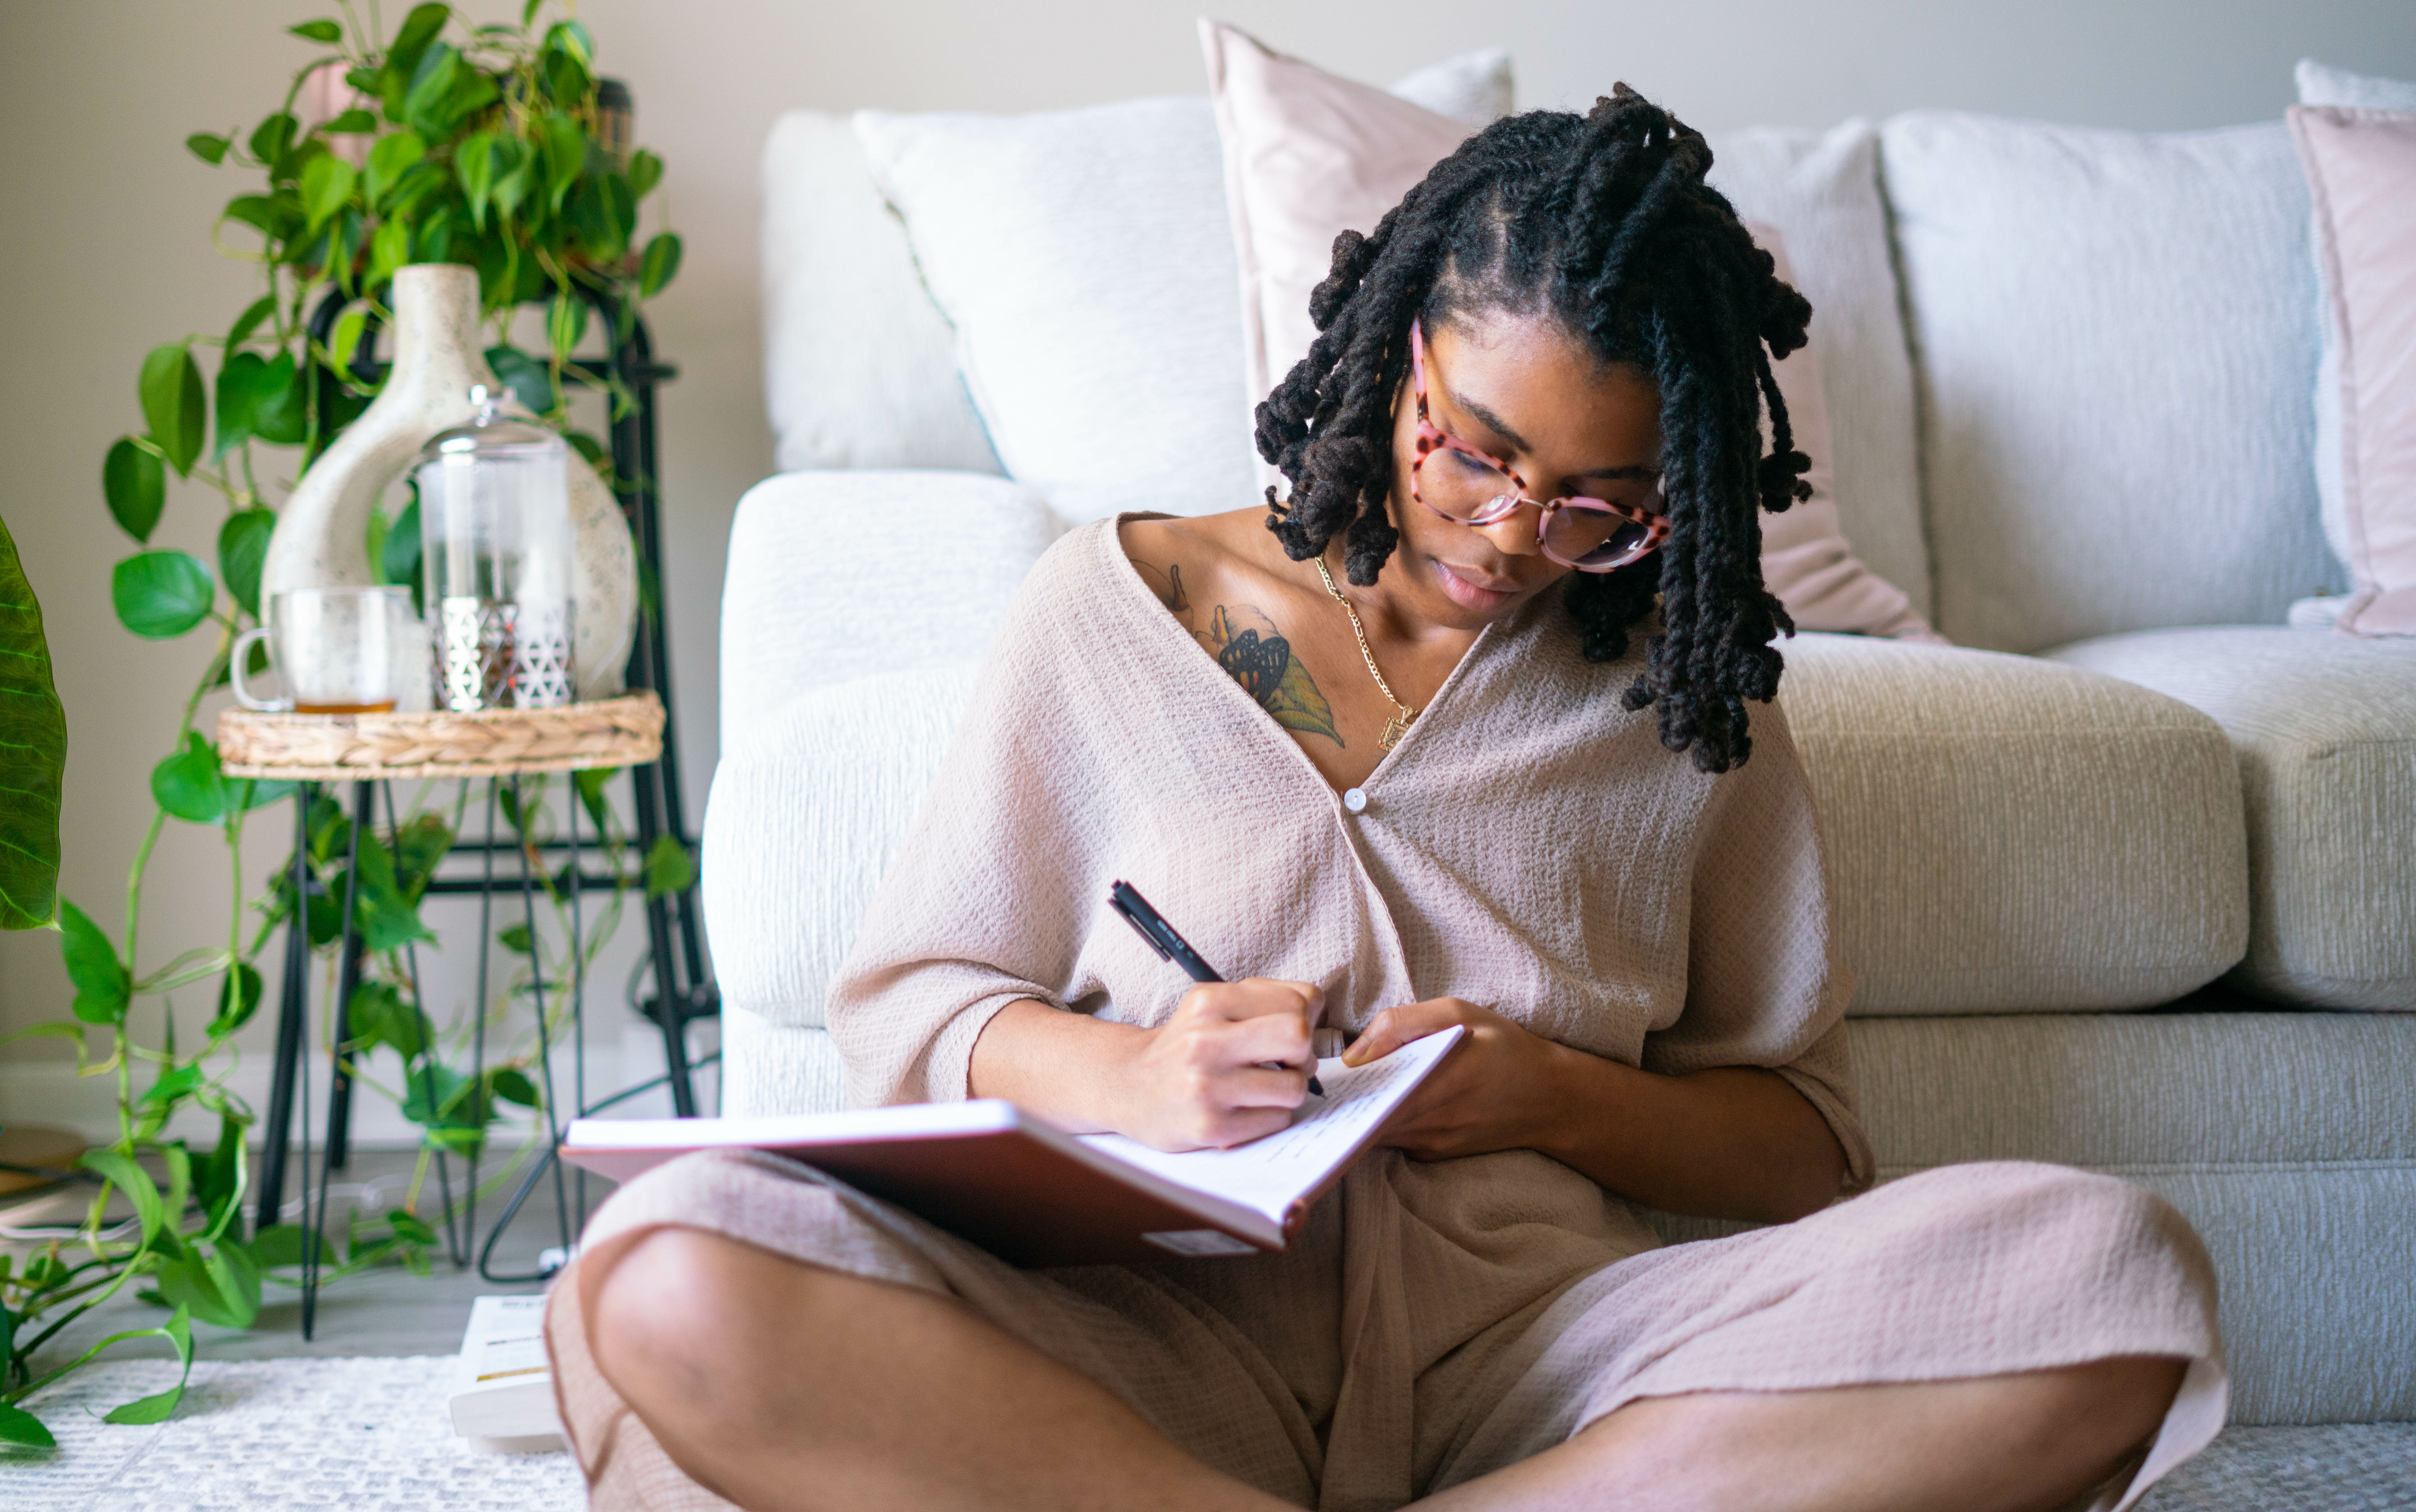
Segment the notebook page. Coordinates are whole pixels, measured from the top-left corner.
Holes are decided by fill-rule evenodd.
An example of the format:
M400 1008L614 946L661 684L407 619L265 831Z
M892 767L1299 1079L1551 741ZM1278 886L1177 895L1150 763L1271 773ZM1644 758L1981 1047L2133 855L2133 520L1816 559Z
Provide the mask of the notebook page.
M1232 1149L1168 1153L1114 1133L1083 1136L1083 1143L1172 1182L1220 1196L1252 1208L1280 1224L1286 1213L1365 1142L1466 1032L1456 1025L1415 1041L1362 1066L1349 1067L1337 1057L1320 1061L1317 1074L1326 1096L1307 1097L1286 1128Z

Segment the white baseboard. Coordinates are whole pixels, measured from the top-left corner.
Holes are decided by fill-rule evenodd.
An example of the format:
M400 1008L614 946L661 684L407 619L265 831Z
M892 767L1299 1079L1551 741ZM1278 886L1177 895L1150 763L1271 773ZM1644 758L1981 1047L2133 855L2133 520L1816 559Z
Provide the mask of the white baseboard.
M71 1061L0 1061L0 1122L69 1128L95 1144L117 1138L114 1076L79 1078ZM651 1025L633 1019L614 1042L591 1033L586 1053L586 1083L591 1103L614 1090L661 1074L664 1066L660 1037ZM352 1099L351 1139L355 1147L370 1150L416 1148L419 1129L404 1119L391 1096L356 1083ZM244 1058L227 1080L229 1089L264 1118L269 1101L270 1059L257 1054ZM323 1136L328 1088L327 1063L323 1053L310 1066L309 1109L299 1119L315 1139ZM204 1150L216 1144L219 1127L214 1116L188 1108L166 1131ZM669 1117L672 1111L668 1090L657 1088L610 1109L614 1117ZM551 1056L557 1096L566 1111L572 1106L576 1061L566 1048ZM368 1064L368 1077L390 1090L400 1090L400 1063L391 1051L380 1051ZM531 1126L529 1111L506 1103L497 1138L513 1142ZM701 1111L718 1108L717 1066L708 1066L695 1075ZM692 1029L689 1042L701 1056L717 1044L717 1025ZM138 1072L137 1092L149 1075L147 1068Z

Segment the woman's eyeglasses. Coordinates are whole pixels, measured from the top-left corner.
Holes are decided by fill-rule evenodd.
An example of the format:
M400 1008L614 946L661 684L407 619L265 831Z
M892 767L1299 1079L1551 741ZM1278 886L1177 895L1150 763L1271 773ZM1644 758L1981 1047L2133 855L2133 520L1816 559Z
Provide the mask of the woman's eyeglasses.
M1531 499L1525 480L1504 462L1442 431L1429 421L1422 328L1413 319L1411 335L1417 425L1416 452L1410 477L1412 498L1442 518L1471 526L1489 526L1508 518L1523 504L1539 509L1538 544L1548 559L1580 571L1601 574L1632 564L1662 544L1671 529L1666 513L1625 503L1583 496L1565 496L1546 502ZM1431 475L1424 470L1438 453L1443 454ZM1657 478L1653 486L1656 499L1661 496Z

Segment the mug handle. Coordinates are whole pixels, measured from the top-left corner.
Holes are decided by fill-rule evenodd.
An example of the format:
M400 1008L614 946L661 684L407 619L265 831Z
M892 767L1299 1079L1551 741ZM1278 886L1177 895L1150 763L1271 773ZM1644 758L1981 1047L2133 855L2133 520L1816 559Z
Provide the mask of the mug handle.
M238 635L232 649L229 668L232 689L237 702L248 709L265 712L291 712L293 705L290 699L263 699L250 692L245 679L249 648L256 642L267 640L271 633L270 627L256 627Z

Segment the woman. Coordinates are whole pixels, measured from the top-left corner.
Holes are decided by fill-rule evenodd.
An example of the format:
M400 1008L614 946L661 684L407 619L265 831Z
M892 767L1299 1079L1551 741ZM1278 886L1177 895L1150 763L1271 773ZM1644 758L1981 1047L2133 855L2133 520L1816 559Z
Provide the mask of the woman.
M2168 1207L2115 1181L2034 1165L1952 1167L1835 1203L1873 1178L1845 1066L1845 999L1804 778L1773 698L1785 617L1759 581L1757 511L1792 503L1803 469L1768 363L1803 344L1809 310L1705 183L1702 139L1624 88L1583 117L1542 112L1496 123L1442 163L1367 237L1345 233L1312 305L1321 337L1259 413L1259 448L1291 482L1288 501L1199 520L1127 517L1073 532L1033 571L944 766L826 1007L858 1101L1005 1096L1075 1129L1115 1129L1164 1148L1231 1145L1281 1126L1303 1099L1315 1030L1339 1031L1359 1063L1448 1023L1472 1032L1282 1254L1028 1272L802 1168L762 1157L693 1157L631 1185L600 1213L550 1321L568 1423L600 1505L793 1507L1545 1507L2033 1508L2125 1505L2220 1426L2226 1396L2205 1253ZM1130 877L1208 956L1250 979L1186 988L1101 906L1114 876ZM1777 1225L1664 1248L1631 1204Z

